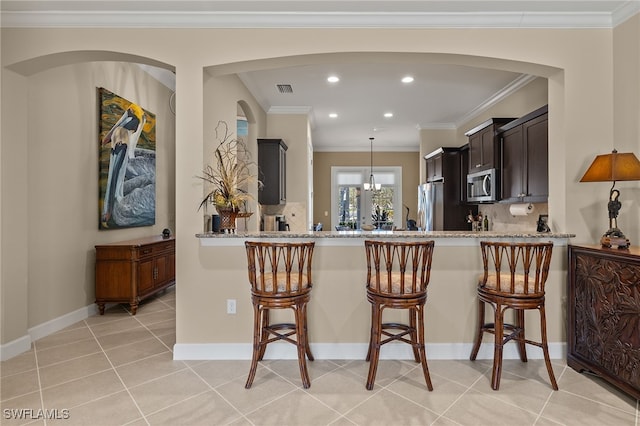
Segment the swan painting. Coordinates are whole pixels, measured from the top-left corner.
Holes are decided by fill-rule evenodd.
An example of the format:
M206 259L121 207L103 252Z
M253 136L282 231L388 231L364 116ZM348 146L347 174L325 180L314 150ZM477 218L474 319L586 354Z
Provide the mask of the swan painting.
M100 229L112 229L141 226L149 226L155 224L155 134L150 134L149 130L155 130L155 116L143 110L139 105L128 102L105 89L101 89L101 129L110 128L101 138ZM107 126L115 121L111 128Z

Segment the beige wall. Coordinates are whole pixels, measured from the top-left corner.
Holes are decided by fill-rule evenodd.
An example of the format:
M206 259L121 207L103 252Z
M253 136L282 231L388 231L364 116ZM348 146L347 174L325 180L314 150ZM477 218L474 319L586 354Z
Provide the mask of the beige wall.
M267 59L272 67L290 60L301 63L328 55L327 61L348 57L359 61L360 57L352 53L374 54L378 52L404 52L397 55L380 53L381 58L443 62L531 73L547 78L550 124L550 189L549 206L556 230L576 233L575 242L597 242L607 224L606 199L607 184L581 184L577 182L595 154L614 148L614 124L631 137L637 151L637 118L640 112L638 102L614 94L614 74L628 66L638 71L638 42L621 38L637 33L640 19L636 16L617 32L608 29L560 30L526 29L196 29L20 29L2 28L2 156L2 285L2 343L27 334L25 313L42 307L29 305L28 295L41 291L52 296L55 306L43 308L47 314L33 313L33 320L52 318L71 307L60 299L71 297L75 307L90 300L87 269L89 248L100 241L91 219L77 223L77 217L52 216L70 212L56 207L48 216L41 204L31 205L41 194L49 202L52 197L42 194L40 171L32 169L31 157L40 144L28 135L39 124L42 107L34 105L35 91L47 82L36 75L63 64L120 58L120 53L139 62L149 62L175 70L177 91L176 106L175 204L177 244L177 341L181 343L214 341L218 338L210 325L215 312L224 310L224 295L219 293L216 271L221 266L193 235L202 230L202 214L195 209L202 194L202 187L194 182L194 175L201 170L209 134L205 132L205 96L214 108L232 102L228 113L234 116L238 94L226 92L221 81L235 69L258 67ZM36 212L66 232L57 240L55 249L65 255L61 265L51 265L35 245L41 242L30 229ZM74 268L70 278L84 280L55 290L33 281L36 268L54 266L53 279L68 278L62 267ZM640 222L637 212L629 211L629 204L637 202L638 183L627 183L633 190L623 191L623 208L619 222L621 227ZM91 101L93 95L76 88L64 103L57 102L51 111L66 111L65 106ZM638 91L639 72L621 74L624 86ZM77 208L88 204L78 198L97 199L91 194L67 194L65 200ZM205 69L219 85L220 93L203 90ZM138 86L127 86L124 96L144 99L148 94ZM96 161L94 152L81 157L73 157L77 168L84 162ZM628 236L634 244L640 241L640 231L632 228ZM633 50L629 57L614 52L614 47L627 48ZM72 141L79 147L88 142L77 132ZM53 238L52 231L41 226L45 238ZM55 151L52 161L61 161L62 153ZM139 229L140 233L156 233L153 229ZM267 133L264 126L255 135ZM143 38L146 43L130 43Z
M615 98L613 147L622 152L632 152L640 156L640 77L640 23L640 14L639 14L614 29L614 94ZM623 206L618 221L620 227L628 237L633 236L632 244L637 245L640 232L640 188L636 182L619 182L615 186L621 190L621 199ZM606 195L609 188L607 183L593 184L599 193ZM605 152L590 152L594 156Z
M368 152L315 152L313 168L314 184L314 223L322 222L324 230L331 230L331 166L357 166L368 167L370 160ZM410 208L410 218L416 220L417 204L417 190L419 182L419 157L417 152L374 152L374 166L378 167L387 166L402 166L402 194L403 202ZM405 222L406 211L404 207L400 213L402 219L403 227L407 226ZM329 216L325 216L324 212L328 212Z
M222 75L214 76L205 71L203 87L203 136L204 140L202 145L190 140L180 145L185 149L202 149L204 164L214 164L214 154L218 141L216 134L216 128L219 121L227 122L228 130L236 136L236 119L240 109L249 122L249 133L248 137L243 138L250 152L253 170L257 171L258 152L257 139L265 136L266 128L266 115L255 99L236 75ZM257 182L252 182L249 190L254 196L248 203L248 210L255 213L247 221L247 229L255 231L259 229L257 194ZM212 214L216 213L212 206L208 206L197 214ZM201 187L201 199L206 190L203 185L195 180L189 184ZM194 176L199 174L203 167L202 163L192 172ZM193 205L194 213L199 204ZM205 221L199 220L203 225ZM203 226L198 233L203 230Z
M287 170L286 190L287 202L302 203L306 206L309 192L308 169L311 165L307 147L307 139L308 121L307 114L267 114L267 138L283 138L288 148L287 151Z
M11 219L12 225L3 227L16 249L7 250L3 262L18 254L15 266L8 266L8 275L3 275L3 289L7 290L3 315L3 342L24 336L26 330L90 305L94 302L94 245L160 233L164 227L175 229L174 165L175 147L174 117L169 108L169 90L135 65L115 62L88 62L80 64L56 67L36 74L28 78L15 77L15 83L26 85L25 96L16 96L16 100L25 102L24 126L17 126L26 143L5 143L2 150L7 154L17 149L24 150L23 155L11 155L3 165L3 194L16 209L9 207L7 219L16 214L19 218ZM104 87L156 114L157 123L156 132L156 225L149 227L104 231L98 231L98 128L97 87ZM28 251L19 256L23 243ZM21 233L11 237L13 230ZM9 116L3 114L5 124Z
M161 233L164 227L174 229L174 172L175 141L174 118L169 109L169 90L136 66L126 63L95 62L58 67L29 77L28 111L31 117L38 117L36 125L30 124L28 132L28 163L29 179L27 184L28 206L29 282L29 325L33 326L90 304L95 300L93 284L94 270L94 245L102 243ZM155 226L122 230L98 231L98 163L95 156L98 149L96 87L104 87L156 114L156 191L159 196L156 201L156 219Z

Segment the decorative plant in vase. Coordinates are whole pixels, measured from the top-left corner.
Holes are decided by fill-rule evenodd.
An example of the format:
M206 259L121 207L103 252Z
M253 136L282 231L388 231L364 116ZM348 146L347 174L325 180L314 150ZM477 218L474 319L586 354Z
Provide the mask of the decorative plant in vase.
M235 221L238 216L249 217L252 213L246 211L246 203L254 197L247 191L251 183L257 182L259 188L263 185L252 172L253 167L258 165L251 161L251 155L242 139L233 138L233 133L229 132L227 122L219 121L215 129L216 139L220 142L214 152L215 163L206 166L200 179L204 180L210 189L205 195L200 204L199 209L211 202L214 205L221 218L221 229L232 232L235 228Z

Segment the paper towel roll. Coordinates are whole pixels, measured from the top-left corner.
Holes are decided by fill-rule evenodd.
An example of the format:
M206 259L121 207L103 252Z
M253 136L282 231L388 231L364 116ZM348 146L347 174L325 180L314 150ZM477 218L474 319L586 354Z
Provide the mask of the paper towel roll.
M533 213L534 209L534 205L530 203L521 203L519 204L511 204L509 208L510 214L514 216L525 216L530 214Z

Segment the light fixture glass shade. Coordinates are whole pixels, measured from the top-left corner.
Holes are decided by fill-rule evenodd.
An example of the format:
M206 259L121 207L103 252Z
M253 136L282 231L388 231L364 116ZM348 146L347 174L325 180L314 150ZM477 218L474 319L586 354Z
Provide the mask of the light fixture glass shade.
M375 190L377 191L381 189L381 185L380 183L376 183L375 180L373 173L373 148L372 150L373 137L369 137L371 147L370 154L370 174L369 181L364 183L363 186L364 186L364 190L367 191Z
M381 188L381 184L379 183L375 183L375 180L372 173L370 176L369 182L365 182L364 185L363 183L365 191L376 190L380 190Z
M592 182L621 181L640 180L640 162L636 156L632 153L618 153L615 149L609 154L597 155L591 165L579 182Z

